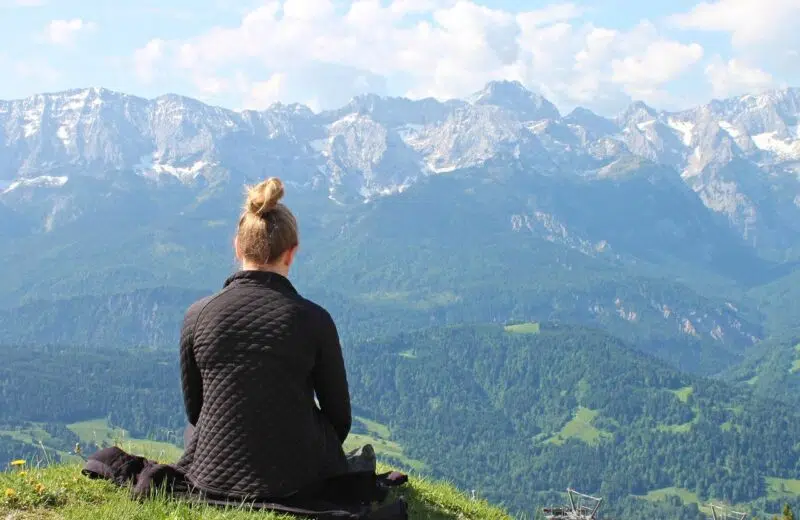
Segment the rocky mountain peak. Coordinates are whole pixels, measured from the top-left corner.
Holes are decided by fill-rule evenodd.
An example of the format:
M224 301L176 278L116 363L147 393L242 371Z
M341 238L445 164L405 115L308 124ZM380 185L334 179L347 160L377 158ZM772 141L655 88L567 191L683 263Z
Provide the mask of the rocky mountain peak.
M532 121L547 119L559 120L561 116L556 106L542 96L527 89L518 81L492 81L486 87L471 97L470 101L476 105L490 105L497 106L513 113L519 120Z
M412 99L365 94L355 97L344 107L315 114L307 106L276 104L263 111L235 111L209 105L185 96L167 94L151 100L99 88L77 89L0 102L0 180L5 191L10 185L56 189L77 185L63 180L73 176L95 177L136 174L149 180L172 179L191 186L198 177L215 182L242 182L265 171L277 171L290 182L331 193L338 200L364 200L397 193L423 177L490 165L495 171L504 164L539 175L558 173L566 177L590 176L618 160L637 156L667 167L697 193L711 210L727 216L738 215L731 224L749 237L770 233L777 242L781 240L777 225L758 227L766 220L784 222L792 229L800 214L800 129L800 89L784 89L720 100L676 113L660 111L637 101L612 120L578 107L563 118L554 104L515 81L493 81L467 100Z

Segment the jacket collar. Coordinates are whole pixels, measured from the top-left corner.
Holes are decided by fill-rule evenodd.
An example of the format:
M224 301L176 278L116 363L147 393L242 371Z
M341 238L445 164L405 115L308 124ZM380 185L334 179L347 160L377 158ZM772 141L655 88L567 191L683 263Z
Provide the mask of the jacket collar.
M223 287L227 287L233 283L244 283L261 285L283 292L299 294L289 279L275 272L254 270L240 270L227 278Z

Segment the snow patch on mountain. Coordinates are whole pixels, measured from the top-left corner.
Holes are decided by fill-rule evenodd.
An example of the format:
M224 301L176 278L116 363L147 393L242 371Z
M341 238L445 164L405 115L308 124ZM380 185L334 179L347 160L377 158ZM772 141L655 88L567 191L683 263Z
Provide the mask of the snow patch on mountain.
M20 188L57 188L65 185L68 181L68 177L64 176L41 176L37 177L17 179L9 184L7 186L1 193L5 194Z
M174 177L183 182L191 181L197 178L199 174L211 165L205 161L200 160L185 166L176 166L172 164L160 162L158 156L151 155L141 156L139 164L134 167L135 172L143 177L155 180L161 175L169 175Z
M637 123L636 126L638 129L644 131L647 127L651 126L656 123L656 119L652 119L643 122Z
M777 132L773 131L751 136L751 138L756 147L761 150L773 153L780 159L788 160L795 159L800 159L800 140L782 139L777 136Z
M101 89L83 89L0 102L0 164L4 165L3 177L14 179L63 174L103 177L130 170L152 179L169 176L189 185L200 176L214 181L251 182L251 176L276 171L288 182L328 191L336 201L358 202L399 193L424 176L477 167L492 161L501 169L504 163L535 175L561 174L582 177L617 177L631 169L623 165L634 156L672 168L712 210L730 217L745 235L755 233L753 214L773 215L786 223L796 222L800 215L792 199L800 187L789 184L800 174L800 89L787 89L717 101L676 113L659 111L637 101L616 118L607 119L579 107L563 118L553 104L516 82L492 82L468 100L412 100L371 95L358 96L343 108L316 114L301 105L275 105L264 111L231 111L181 96L167 95L149 100ZM770 195L796 189L779 207L768 207L775 202Z
M719 124L720 128L727 132L731 137L735 139L743 135L742 132L729 122L725 121L721 121L717 124Z
M678 132L684 145L688 147L692 145L694 138L693 131L696 126L694 122L672 118L668 118L667 123L669 127Z

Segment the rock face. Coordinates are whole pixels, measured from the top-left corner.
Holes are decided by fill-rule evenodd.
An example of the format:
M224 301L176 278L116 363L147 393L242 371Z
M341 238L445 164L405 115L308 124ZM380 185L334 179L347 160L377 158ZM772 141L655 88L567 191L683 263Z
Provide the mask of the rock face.
M156 184L219 185L248 181L275 171L297 186L323 191L339 202L358 202L399 193L424 177L492 164L497 168L514 165L537 173L589 178L613 176L621 168L629 172L633 156L672 169L706 207L719 216L753 247L774 251L793 246L800 236L800 89L786 89L722 100L677 113L662 112L637 101L614 119L605 118L580 107L563 117L552 103L515 82L497 80L466 100L447 101L359 96L340 109L316 114L302 105L275 105L264 112L234 112L173 94L150 100L97 88L37 95L18 101L0 101L0 200L11 198L16 191L60 188L76 176L104 178L131 172Z
M553 104L515 82L493 82L466 101L413 100L365 95L338 110L315 114L301 105L276 105L263 112L233 112L173 94L149 100L101 89L88 89L38 95L19 101L0 101L0 186L4 193L23 187L52 187L62 185L73 175L106 176L116 171L131 171L156 181L168 175L188 184L201 179L212 183L273 170L298 184L327 190L333 198L344 200L367 199L400 192L423 176L468 168L496 159L521 162L528 168L572 175L592 175L625 156L637 156L676 170L708 208L721 215L750 243L783 246L786 237L798 232L800 193L795 179L800 169L800 90L788 89L718 101L679 113L662 112L637 101L612 121L579 107L564 118Z

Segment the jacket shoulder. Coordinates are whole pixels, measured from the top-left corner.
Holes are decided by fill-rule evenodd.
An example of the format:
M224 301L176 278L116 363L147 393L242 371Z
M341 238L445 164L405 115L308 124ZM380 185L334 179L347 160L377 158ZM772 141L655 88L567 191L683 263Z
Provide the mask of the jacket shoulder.
M333 322L333 319L329 312L322 306L311 300L306 298L302 298L311 315L316 319L322 322Z
M202 310L213 300L218 296L218 293L207 296L196 301L190 305L185 314L187 318L191 317L195 317L199 315Z
M201 313L211 302L219 296L219 292L205 297L192 303L184 314L184 328L194 328L195 324L197 323Z

